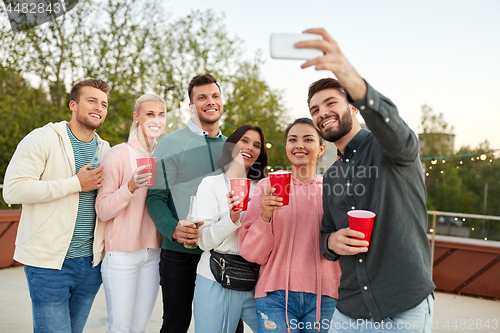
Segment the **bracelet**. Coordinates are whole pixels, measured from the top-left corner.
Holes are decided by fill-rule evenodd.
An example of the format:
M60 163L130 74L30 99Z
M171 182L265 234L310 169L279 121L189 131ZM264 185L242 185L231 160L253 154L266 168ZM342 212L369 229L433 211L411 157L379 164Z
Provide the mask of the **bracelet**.
M262 216L262 212L260 215L261 220L265 222L266 223L271 223L272 219L272 215L269 221L265 221Z

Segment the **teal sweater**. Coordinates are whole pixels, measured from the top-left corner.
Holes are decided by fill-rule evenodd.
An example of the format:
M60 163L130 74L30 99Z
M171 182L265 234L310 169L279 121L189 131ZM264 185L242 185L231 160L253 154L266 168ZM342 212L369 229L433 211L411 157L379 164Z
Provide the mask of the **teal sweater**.
M223 136L218 138L204 137L193 133L189 128L185 127L170 134L160 140L153 155L156 159L154 186L150 187L146 201L148 212L157 228L163 237L162 248L179 252L202 253L199 247L193 250L186 249L184 245L171 238L179 220L186 218L188 212L190 196L195 195L200 182L204 177L218 174L222 171L215 164L221 156L223 145L227 138Z

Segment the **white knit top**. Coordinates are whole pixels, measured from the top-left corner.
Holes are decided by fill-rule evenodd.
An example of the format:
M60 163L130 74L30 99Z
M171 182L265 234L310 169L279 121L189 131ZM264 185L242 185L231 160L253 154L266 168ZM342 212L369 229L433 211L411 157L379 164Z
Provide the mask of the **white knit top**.
M238 230L241 225L240 221L243 217L245 212L241 212L240 219L234 224L230 218L229 209L226 196L230 190L229 180L225 174L221 174L214 176L210 176L203 179L198 188L197 193L197 215L200 221L204 221L204 225L200 227L200 236L198 240L198 246L204 251L197 267L197 273L204 277L216 281L210 269L210 250L215 249L215 251L222 253L239 254L238 237ZM251 181L250 196L251 196L257 182Z

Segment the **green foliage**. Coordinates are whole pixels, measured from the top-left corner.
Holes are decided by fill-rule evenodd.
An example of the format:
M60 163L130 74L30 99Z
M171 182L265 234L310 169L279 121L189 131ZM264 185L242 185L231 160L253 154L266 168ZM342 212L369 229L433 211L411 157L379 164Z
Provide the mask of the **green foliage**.
M475 209L475 205L478 199L477 194L472 191L464 184L462 179L459 175L458 171L454 166L446 169L439 168L439 170L429 170L429 174L427 186L428 190L428 204L432 206L427 208L440 211L479 214Z
M158 86L166 95L166 99L170 104L171 108L177 108L180 100L188 101L187 91L189 82L194 76L207 73L214 75L221 86L222 94L227 95L231 80L240 63L241 49L241 41L236 36L232 37L228 33L224 24L224 15L219 15L210 9L205 11L193 10L187 17L179 19L168 24L165 28L168 33L162 32L152 45L156 53L161 56L151 69L155 74L157 83L161 83L162 87Z
M500 160L493 155L493 151L489 148L489 144L485 142L475 149L468 147L462 147L457 154L468 154L476 152L480 152L485 153L486 158L482 160L476 155L470 158L466 158L467 164L457 170L459 175L463 180L464 185L478 195L478 200L475 202L474 209L477 213L482 214L500 216ZM485 198L485 187L487 191Z
M438 114L435 114L432 108L425 104L421 106L422 115L421 120L421 126L423 133L453 133L453 127L446 122L442 113Z
M434 113L432 108L426 105L421 106L422 113L421 122L422 134L419 135L421 149L420 153L421 157L430 157L451 155L453 152L453 139L454 141L453 127L446 122L442 113L438 115Z
M486 215L500 216L500 160L495 156L487 141L482 143L476 148L462 147L458 152L454 152L449 141L452 127L447 124L442 114L435 115L430 107L422 105L422 128L425 134L420 136L422 162L426 173L427 199L427 206L428 210ZM494 239L500 239L500 223L493 221L486 221L470 219L466 222L467 226L476 230L475 237ZM433 164L429 158L436 158ZM484 153L483 160L479 157ZM450 156L444 160L443 156Z
M0 184L3 183L4 176L6 168L18 144L24 136L34 129L50 122L60 121L69 116L70 110L61 111L48 100L45 92L40 89L32 88L16 71L6 68L0 66L0 108L3 121L0 124L0 146L2 149L0 156ZM0 208L5 208L5 204L2 199L0 203Z
M229 89L233 74L239 65L241 52L240 41L237 37L230 37L223 22L224 17L210 10L204 11L194 10L188 16L167 22L169 17L160 0L87 0L81 2L69 13L46 24L16 34L10 33L8 24L0 24L0 34L2 41L0 48L0 64L15 69L23 74L35 74L49 88L50 100L60 109L67 106L67 92L73 83L88 77L104 79L112 88L106 124L99 130L99 134L113 145L127 140L135 100L145 92L155 92L165 97L168 110L179 108L179 102L187 98L187 85L193 76L209 72L221 82L223 92Z
M469 147L462 147L457 154L484 153L486 158L483 160L479 158L480 154L474 155L465 159L468 162L458 169L459 176L463 179L464 186L476 195L476 199L473 203L473 211L478 214L500 216L500 159L497 158L499 151L497 150L495 156L493 151L486 140L476 148L472 149ZM479 237L500 240L500 222L496 221L492 221L474 220L470 225L481 231L478 235Z
M4 8L0 5L0 48L1 84L0 109L4 118L0 157L2 182L4 170L18 142L30 131L47 123L70 118L68 91L73 84L85 78L92 77L105 80L111 86L108 114L105 123L97 132L112 145L127 141L135 100L144 93L155 92L163 96L167 103L167 123L172 123L170 130L187 121L179 108L181 100L187 102L187 89L189 81L197 74L212 73L220 82L223 98L229 102L226 106L226 120L237 126L244 123L256 123L264 128L267 137L275 141L282 142L283 128L288 121L282 104L280 91L271 90L260 75L261 62L258 55L253 63L242 60L241 39L229 34L224 23L224 16L211 10L194 10L185 17L174 19L166 12L161 0L83 0L70 12L43 25L13 34L4 14ZM274 144L270 151L272 166L285 166L287 162L283 148ZM39 80L41 89L32 89L24 78Z
M275 142L283 142L284 130L288 122L288 117L284 108L281 102L281 96L278 92L271 89L269 87L261 77L259 66L263 63L257 58L254 64L246 63L241 64L236 76L231 83L233 89L229 92L228 101L225 106L225 121L237 127L246 124L253 124L262 127L266 136L266 140L271 140ZM285 147L274 143L268 151L269 159L269 165L273 168L280 167L285 169L289 162L286 156ZM226 126L224 130L224 135L228 135L234 130Z

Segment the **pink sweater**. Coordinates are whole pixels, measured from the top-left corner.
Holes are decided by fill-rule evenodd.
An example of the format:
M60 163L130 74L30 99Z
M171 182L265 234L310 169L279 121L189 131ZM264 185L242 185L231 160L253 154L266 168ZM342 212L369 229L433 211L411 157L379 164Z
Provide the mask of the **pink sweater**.
M262 265L255 291L255 298L265 297L268 292L279 290L288 290L298 292L305 292L338 298L338 288L340 280L341 271L338 261L334 262L326 260L320 253L320 226L323 213L322 204L322 178L318 177L302 182L292 176L290 199L290 204L284 208L274 211L270 224L260 219L261 211L261 199L263 195L270 187L269 178L262 179L257 185L249 205L248 210L242 221L238 236L241 255L248 260ZM318 319L321 312L317 309ZM318 298L317 307L320 307Z
M96 211L100 220L106 221L105 236L105 251L135 251L145 248L160 248L161 236L148 214L145 202L148 188L139 188L133 195L128 188L128 182L131 178L134 171L137 167L136 158L146 156L146 152L135 137L128 143L123 143L113 147L106 155L102 164L104 168L102 187L99 189L96 201Z

